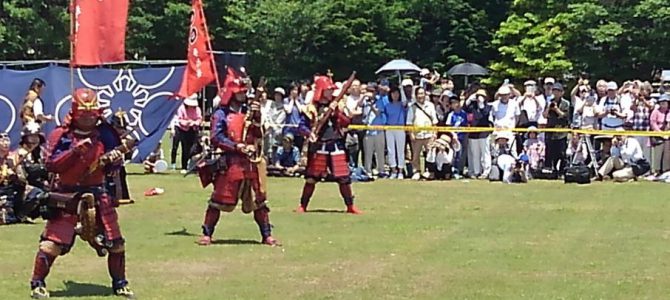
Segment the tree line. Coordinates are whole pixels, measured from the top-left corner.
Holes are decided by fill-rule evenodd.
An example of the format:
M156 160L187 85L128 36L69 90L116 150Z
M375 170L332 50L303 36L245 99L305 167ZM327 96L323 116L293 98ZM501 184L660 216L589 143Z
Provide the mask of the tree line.
M283 83L295 79L309 78L312 74L330 69L343 77L355 68L364 79L373 79L375 70L390 59L406 58L424 66L444 71L454 64L467 61L481 64L492 69L491 83L497 83L506 78L532 78L543 76L566 78L585 72L593 76L616 80L634 78L651 79L655 70L670 67L670 11L665 0L550 0L546 1L512 0L204 0L209 29L215 50L246 51L250 56L250 71L254 74L263 74L272 81ZM33 59L67 59L69 55L69 27L68 0L1 0L0 5L0 60ZM132 0L129 15L126 48L128 59L181 59L185 57L187 28L189 24L190 0Z

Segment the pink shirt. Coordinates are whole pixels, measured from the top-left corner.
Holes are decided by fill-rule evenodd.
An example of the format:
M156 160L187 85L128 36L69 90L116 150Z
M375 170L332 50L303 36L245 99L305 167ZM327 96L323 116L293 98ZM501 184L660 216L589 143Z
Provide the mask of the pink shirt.
M200 125L202 121L202 113L200 107L187 107L185 104L179 107L177 112L178 126L181 130L186 131L190 130L191 128L196 127ZM190 120L197 122L197 125L188 124Z
M651 113L650 120L650 126L653 132L654 131L659 131L666 130L669 128L664 128L668 121L670 121L670 113L664 112L662 112L658 109L653 109L655 110Z

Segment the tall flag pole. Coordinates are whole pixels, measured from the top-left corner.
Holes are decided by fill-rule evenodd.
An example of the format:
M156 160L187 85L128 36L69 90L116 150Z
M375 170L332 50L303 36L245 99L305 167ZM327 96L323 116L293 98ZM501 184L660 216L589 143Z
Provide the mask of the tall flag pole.
M189 28L187 58L187 65L183 77L181 86L176 95L181 98L186 98L199 91L204 87L213 81L218 81L218 77L216 73L214 56L211 50L211 43L207 29L206 22L201 0L192 0L192 7L191 24Z
M208 53L209 53L211 58L214 71L215 80L217 88L217 95L219 91L220 91L221 87L219 76L219 75L217 71L215 58L214 54L214 50L211 43L211 39L208 34L207 36L207 42L209 50ZM208 26L205 17L204 9L203 5L200 5L201 13L203 17L204 22L203 23L205 32L209 33Z

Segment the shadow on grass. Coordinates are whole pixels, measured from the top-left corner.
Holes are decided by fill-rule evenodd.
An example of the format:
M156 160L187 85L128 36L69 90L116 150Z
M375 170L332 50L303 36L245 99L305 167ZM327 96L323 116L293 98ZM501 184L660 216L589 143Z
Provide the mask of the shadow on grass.
M177 173L170 173L166 172L160 173L153 173L135 172L128 172L127 175L140 176L161 176L172 175L172 174L181 175Z
M259 241L253 240L230 239L224 239L226 240L214 240L213 239L212 244L219 245L256 245L261 244Z
M186 228L182 228L181 230L170 232L165 233L164 235L179 236L185 236L194 237L199 235L193 233L189 233Z
M307 213L326 214L343 214L347 211L342 210L326 209L315 209L313 210L307 210L306 214Z
M64 281L65 287L63 290L54 291L49 294L53 297L82 297L105 296L111 296L112 292L110 287L89 283L82 283L70 281Z

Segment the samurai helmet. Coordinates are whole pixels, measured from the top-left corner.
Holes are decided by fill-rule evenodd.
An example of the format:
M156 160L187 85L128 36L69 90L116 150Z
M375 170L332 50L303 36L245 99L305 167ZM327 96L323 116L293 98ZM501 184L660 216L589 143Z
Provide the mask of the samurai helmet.
M71 109L72 118L75 120L82 115L89 113L99 117L102 115L102 109L100 108L96 92L90 89L86 88L80 88L74 91Z
M337 89L337 87L333 82L331 78L327 76L316 76L314 80L315 84L314 98L314 101L319 101L322 99L324 91L327 90L333 90L333 91Z

